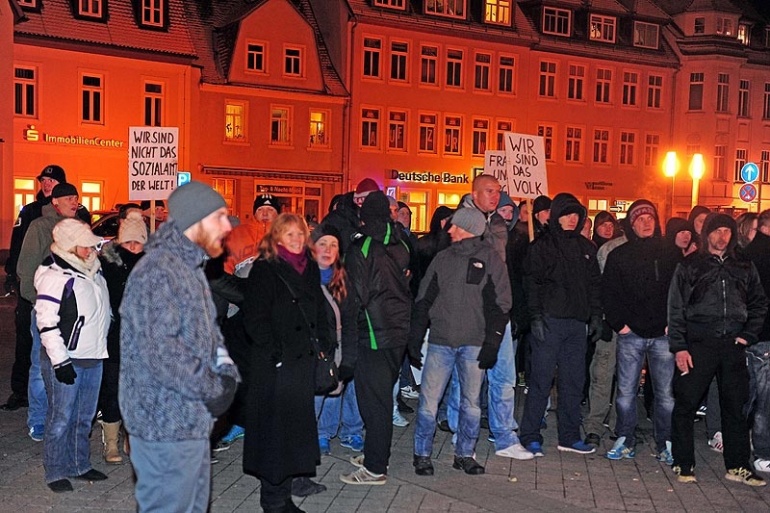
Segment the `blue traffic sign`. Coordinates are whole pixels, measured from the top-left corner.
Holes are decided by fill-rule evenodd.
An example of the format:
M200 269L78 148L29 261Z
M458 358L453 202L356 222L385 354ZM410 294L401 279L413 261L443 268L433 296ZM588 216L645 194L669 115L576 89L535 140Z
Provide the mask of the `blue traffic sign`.
M748 162L741 168L740 173L741 178L744 182L749 183L753 183L758 179L759 175L759 169L757 165L752 162Z
M751 202L755 200L757 196L757 188L753 184L747 183L741 186L739 191L739 195L742 200L746 202Z
M178 172L177 175L177 186L181 186L186 184L190 182L191 180L191 173L189 172Z

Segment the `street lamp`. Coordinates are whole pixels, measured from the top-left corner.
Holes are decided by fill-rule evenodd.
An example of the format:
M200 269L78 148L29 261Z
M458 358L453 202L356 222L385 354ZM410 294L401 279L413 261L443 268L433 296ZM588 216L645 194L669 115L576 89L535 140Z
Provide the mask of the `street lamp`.
M693 180L692 187L692 202L691 206L693 207L698 204L699 185L700 179L704 176L705 166L704 159L702 153L694 153L689 166L689 172Z
M674 216L675 178L680 168L680 164L675 151L670 151L666 153L663 163L663 171L665 176L671 178L671 198L669 218Z

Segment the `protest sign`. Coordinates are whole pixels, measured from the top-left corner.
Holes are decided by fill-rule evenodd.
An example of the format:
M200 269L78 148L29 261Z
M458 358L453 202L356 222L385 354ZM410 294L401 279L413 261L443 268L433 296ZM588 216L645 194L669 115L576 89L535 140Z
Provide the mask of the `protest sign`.
M178 127L129 127L129 155L128 168L129 200L151 200L166 199L176 187L178 163Z
M543 138L539 136L509 132L504 132L505 148L505 171L504 178L507 185L503 188L511 197L533 199L541 195L548 195L547 176ZM505 183L499 176L500 184Z

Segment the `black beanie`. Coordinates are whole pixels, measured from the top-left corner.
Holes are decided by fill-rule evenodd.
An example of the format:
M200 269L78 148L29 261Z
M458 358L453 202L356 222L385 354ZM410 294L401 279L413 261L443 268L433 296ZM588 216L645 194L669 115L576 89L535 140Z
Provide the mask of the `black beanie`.
M336 238L341 247L341 242L342 238L340 232L335 226L330 223L322 223L314 229L311 233L311 238L314 243L324 236L331 236Z
M375 191L368 194L361 207L360 214L360 220L367 224L382 223L390 220L390 213L388 197L380 191Z
M551 207L552 200L548 196L542 195L536 198L533 202L533 206L532 211L533 215L538 213L542 211L549 210Z
M257 209L263 206L268 206L274 208L279 215L280 213L280 202L273 195L265 193L260 195L255 198L253 205L253 213L256 213Z
M73 185L65 182L57 184L53 189L51 195L52 198L58 198L68 196L79 196L79 193L76 187Z
M705 220L703 225L702 234L704 240L708 238L709 234L719 228L724 227L729 228L734 236L737 230L737 225L735 220L729 215L722 213L710 213Z

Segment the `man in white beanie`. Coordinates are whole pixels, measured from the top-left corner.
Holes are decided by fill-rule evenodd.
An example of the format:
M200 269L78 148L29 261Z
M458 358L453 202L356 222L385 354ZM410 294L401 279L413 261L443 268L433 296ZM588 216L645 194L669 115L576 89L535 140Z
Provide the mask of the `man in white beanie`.
M137 263L128 279L121 307L121 362L119 388L119 401L125 427L131 438L131 459L137 478L135 494L139 511L207 511L210 491L210 433L215 419L226 411L232 401L240 376L223 343L223 338L216 321L216 311L203 269L206 260L220 256L223 251L223 240L231 230L225 200L208 185L193 181L176 189L168 199L169 219L150 239L145 249L147 254Z

